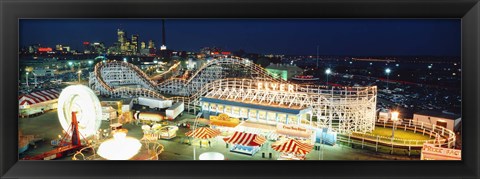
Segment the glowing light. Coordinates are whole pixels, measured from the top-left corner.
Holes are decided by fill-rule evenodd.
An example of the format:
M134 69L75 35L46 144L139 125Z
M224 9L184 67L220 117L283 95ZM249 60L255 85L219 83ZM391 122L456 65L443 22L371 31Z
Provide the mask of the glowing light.
M68 65L72 66L73 64L73 62L68 62Z
M391 120L393 121L397 121L398 120L399 112L395 111L394 110L391 114Z
M126 137L126 133L122 132L117 132L113 135L113 139L110 139L106 141L101 144L100 145L97 152L100 156L108 160L126 160L130 159L136 155L139 152L142 145L137 139L130 137Z
M62 90L58 100L58 108L57 112L59 121L62 127L66 131L70 131L69 128L71 124L71 112L76 110L77 114L78 126L80 133L85 137L93 136L100 127L102 116L101 106L99 101L96 95L91 89L86 86L82 85L72 85Z
M127 62L127 58L123 58L123 61L126 62Z
M331 74L331 69L329 68L328 69L327 68L325 72L327 75Z
M92 65L90 64L93 64L93 62L94 61L90 60L89 59L88 64Z
M297 85L287 84L282 84L267 82L258 82L257 85L257 89L260 90L273 91L290 92L294 92L298 90L298 86Z
M225 159L224 155L218 152L204 152L206 153L202 153L199 157L199 160L223 160Z
M390 72L391 74L391 70L392 69L389 68L385 69L385 73L389 74Z

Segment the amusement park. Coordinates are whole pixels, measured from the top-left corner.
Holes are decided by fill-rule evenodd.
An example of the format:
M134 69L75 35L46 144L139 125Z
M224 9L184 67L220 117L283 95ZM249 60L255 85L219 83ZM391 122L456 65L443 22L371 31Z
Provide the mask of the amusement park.
M395 80L394 71L400 64L383 70L385 62L367 61L356 59L337 61L350 67L344 72L319 62L318 57L305 57L314 63L300 68L302 61L281 56L282 63L265 65L261 61L235 55L228 51L215 49L201 49L202 53L192 54L168 50L164 40L159 50L154 53L148 52L147 44L134 41L138 35L129 40L120 28L117 32L119 46L107 55L96 54L99 43L82 43L91 52L83 54L84 59L36 63L21 63L21 73L18 118L19 122L18 151L20 160L244 160L461 160L461 116L450 112L435 112L432 103L423 110L408 111L414 105L406 104L404 98L410 97L422 102L422 96L401 94L415 84ZM381 78L365 77L361 75L350 75L348 69L353 69L351 62L370 66L374 63L381 63ZM39 48L38 56L55 54L52 49ZM314 67L325 74L310 73ZM322 64L327 68L323 71L319 70ZM386 60L389 65L397 63ZM46 64L49 68L38 67ZM152 41L148 46L155 46Z

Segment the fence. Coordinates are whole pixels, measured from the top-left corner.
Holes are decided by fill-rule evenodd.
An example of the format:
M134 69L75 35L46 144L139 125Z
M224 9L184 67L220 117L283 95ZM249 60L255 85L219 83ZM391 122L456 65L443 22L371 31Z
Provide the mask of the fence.
M395 138L371 134L371 133L354 132L346 134L339 134L338 142L343 142L349 144L347 145L353 144L360 145L363 149L365 146L375 148L376 151L378 151L379 147L389 147L392 155L395 149L407 149L410 156L411 150L420 150L423 146L424 143L428 143L436 145L450 148L454 148L455 146L456 137L454 132L441 126L436 125L427 123L410 120L407 122L401 122L397 124L390 121L378 121L374 124L377 126L388 127L395 127L396 130L400 129L412 131L415 133L420 133L423 135L428 135L430 139L426 140L419 140L405 139Z

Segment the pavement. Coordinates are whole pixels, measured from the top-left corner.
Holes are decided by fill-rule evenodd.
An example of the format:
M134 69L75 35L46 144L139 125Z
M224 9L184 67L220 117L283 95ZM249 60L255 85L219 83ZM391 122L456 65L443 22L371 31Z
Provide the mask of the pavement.
M270 148L270 141L263 145L259 152L255 153L253 156L230 152L222 138L218 137L210 140L212 145L209 147L205 145L200 148L198 140L193 140L192 145L181 142L185 134L189 129L180 127L175 138L167 140L163 139L158 141L165 147L165 151L159 155L159 160L194 160L194 147L195 149L195 159L203 152L219 152L223 154L227 160L277 160L279 153ZM37 142L35 146L31 146L26 152L20 155L21 158L26 155L36 155L54 149L50 144L50 140L58 139L58 135L62 133L62 129L57 116L57 111L54 110L38 116L29 118L19 118L19 127L25 135L40 135L45 140ZM306 157L307 160L419 160L419 156L410 157L406 156L384 154L369 150L354 148L344 145L336 144L335 146L321 145L321 151L312 150ZM127 135L139 139L143 138L143 133L141 129L141 125L137 125L133 124L126 124L122 127L129 130ZM182 123L186 121L192 121L196 117L188 114L184 114L171 123ZM102 121L101 129L108 129L110 122ZM70 156L59 160L71 160ZM272 158L269 158L269 153L272 153ZM265 153L265 158L262 157L262 153Z

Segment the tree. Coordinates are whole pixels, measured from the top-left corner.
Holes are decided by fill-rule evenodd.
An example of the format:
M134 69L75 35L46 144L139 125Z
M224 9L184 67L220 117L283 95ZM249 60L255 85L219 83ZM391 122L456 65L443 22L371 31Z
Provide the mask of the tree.
M255 63L265 68L266 67L270 64L270 62L267 58L263 57L260 57Z

